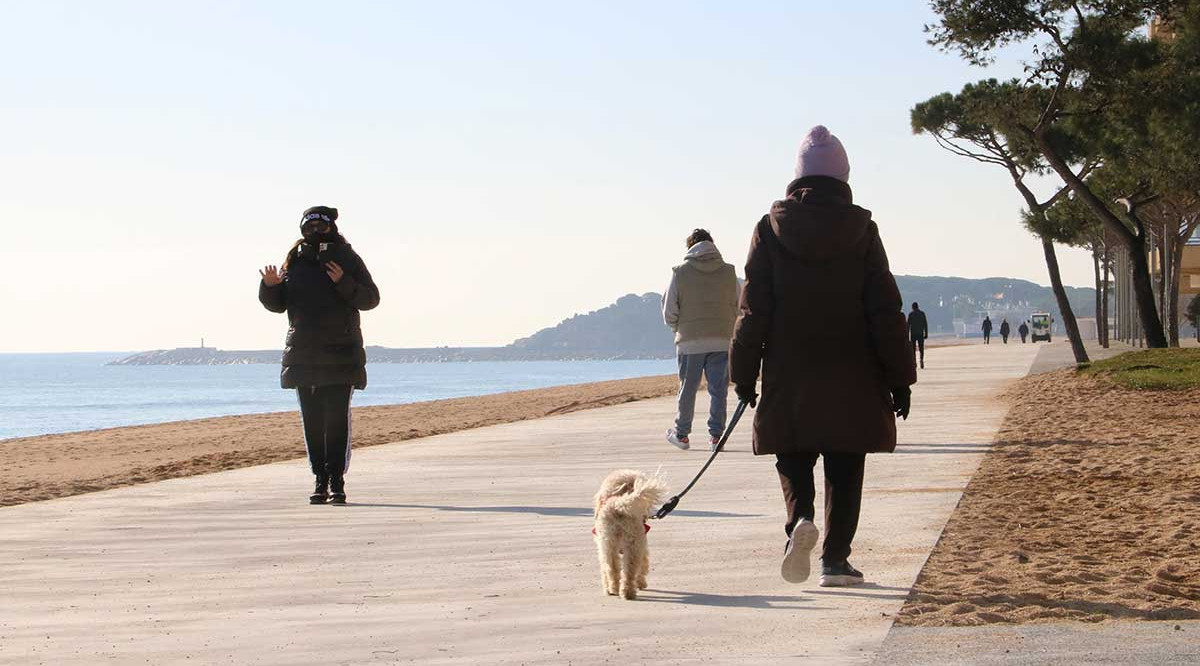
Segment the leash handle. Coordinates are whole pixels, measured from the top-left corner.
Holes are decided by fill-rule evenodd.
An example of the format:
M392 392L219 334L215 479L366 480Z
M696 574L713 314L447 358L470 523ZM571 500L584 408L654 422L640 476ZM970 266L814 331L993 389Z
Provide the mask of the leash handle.
M723 449L732 432L748 405L745 400L740 400L731 419L717 445L704 465L683 491L672 497L652 516L657 519L662 519L677 507L680 499L690 491Z

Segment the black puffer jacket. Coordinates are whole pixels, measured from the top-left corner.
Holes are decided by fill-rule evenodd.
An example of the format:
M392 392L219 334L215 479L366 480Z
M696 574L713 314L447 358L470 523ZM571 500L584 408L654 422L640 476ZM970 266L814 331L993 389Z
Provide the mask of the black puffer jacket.
M322 245L324 249L315 260L292 256L281 284L270 288L260 281L259 300L270 312L288 312L289 324L282 361L281 384L283 388L346 384L362 389L366 387L365 354L359 311L375 308L380 300L379 292L364 263L348 243L336 242ZM325 263L335 261L344 271L343 277L335 285L326 273Z

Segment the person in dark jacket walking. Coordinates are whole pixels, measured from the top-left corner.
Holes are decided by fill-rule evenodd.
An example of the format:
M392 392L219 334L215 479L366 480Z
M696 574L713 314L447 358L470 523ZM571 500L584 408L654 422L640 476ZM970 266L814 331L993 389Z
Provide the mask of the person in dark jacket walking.
M814 466L819 457L824 459L826 532L821 554L821 586L861 584L864 576L847 562L859 518L866 453L893 451L896 445L896 419L908 417L916 371L900 295L871 212L853 204L848 161L840 140L818 125L803 139L794 176L783 200L775 202L753 231L731 351L731 373L738 397L753 407L757 403L756 384L761 369L762 397L754 418L753 447L756 455L774 455L787 509L785 533L789 536L780 573L788 582L802 582L809 576L811 553L816 544Z
M1002 321L999 331L1002 338L1003 344L1007 344L1007 341L1011 331L1011 328L1005 317Z
M260 270L259 300L268 311L288 314L289 324L282 361L281 387L297 391L307 454L316 482L309 501L314 504L345 504L344 475L348 468L351 454L350 403L353 389L366 389L366 357L358 312L376 307L381 296L363 261L337 229L337 209L318 205L303 212L300 228L302 236L288 253L280 270L271 264Z
M1022 344L1026 344L1026 339L1029 332L1029 328L1026 322L1022 322L1018 328L1018 332L1022 340Z
M982 331L985 343L986 344L990 344L990 337L993 326L991 321L989 317L985 315L985 317L982 323Z
M913 302L911 311L907 319L908 334L913 346L914 353L919 352L919 367L923 369L924 365L925 341L928 336L928 325L926 316L924 312L920 310L917 302Z

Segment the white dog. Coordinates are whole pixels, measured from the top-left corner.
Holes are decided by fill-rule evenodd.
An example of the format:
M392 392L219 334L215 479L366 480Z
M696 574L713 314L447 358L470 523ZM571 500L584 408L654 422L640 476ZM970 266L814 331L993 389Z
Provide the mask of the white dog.
M634 470L616 470L606 477L594 498L595 524L593 531L597 545L604 591L611 596L619 594L626 600L634 600L638 589L646 589L649 566L648 530L647 517L666 491L665 485L660 476L649 476Z

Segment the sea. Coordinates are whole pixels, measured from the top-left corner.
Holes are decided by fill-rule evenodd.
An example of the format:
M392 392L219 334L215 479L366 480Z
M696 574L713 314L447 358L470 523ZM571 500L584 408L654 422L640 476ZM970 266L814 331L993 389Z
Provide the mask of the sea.
M200 366L112 366L106 364L129 353L0 354L0 439L230 415L298 410L295 392L279 388L279 365L267 364ZM368 364L368 389L354 392L354 406L397 404L590 382L676 373L675 360L659 360L475 362Z

